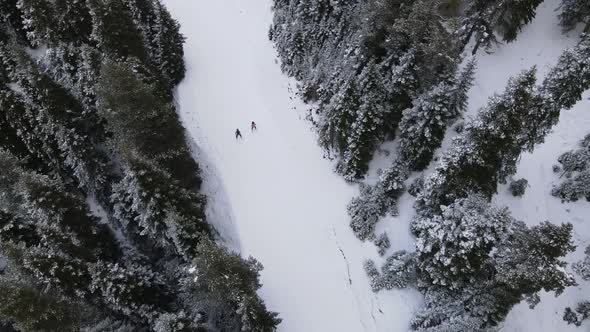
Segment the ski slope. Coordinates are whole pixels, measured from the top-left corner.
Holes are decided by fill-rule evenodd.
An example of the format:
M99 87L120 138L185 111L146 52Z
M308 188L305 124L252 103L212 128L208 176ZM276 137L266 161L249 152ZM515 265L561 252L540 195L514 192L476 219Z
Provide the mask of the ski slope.
M373 294L362 266L363 260L377 256L373 244L363 244L354 237L348 225L346 206L358 189L347 184L332 171L333 165L325 159L307 122L303 120L306 108L293 93L294 84L282 74L267 32L272 19L271 0L164 0L165 4L181 25L181 31L186 36L185 55L188 72L177 93L180 115L190 137L199 148L199 152L209 163L204 175L216 175L216 179L207 178L205 189L211 198L209 212L211 218L230 247L240 248L243 256L253 255L263 264L261 295L270 310L279 312L283 321L279 331L407 331L412 312L422 303L417 291L403 290ZM250 121L257 121L258 131L250 132ZM244 138L237 141L233 134L238 127ZM230 230L235 224L235 234Z

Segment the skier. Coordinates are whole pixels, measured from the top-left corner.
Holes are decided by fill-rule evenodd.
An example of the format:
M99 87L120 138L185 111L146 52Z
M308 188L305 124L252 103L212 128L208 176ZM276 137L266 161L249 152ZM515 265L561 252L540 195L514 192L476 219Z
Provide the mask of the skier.
M236 129L235 136L237 140L239 136L240 140L241 139L243 138L241 133L239 129Z
M257 127L255 122L253 120L251 123L251 130L253 131L257 130Z

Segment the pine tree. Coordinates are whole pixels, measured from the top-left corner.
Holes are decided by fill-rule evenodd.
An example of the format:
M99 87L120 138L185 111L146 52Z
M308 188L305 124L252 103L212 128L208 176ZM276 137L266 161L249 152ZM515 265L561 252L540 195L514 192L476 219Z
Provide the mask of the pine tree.
M367 261L364 265L365 269L370 276L372 289L375 292L384 289L390 290L393 289L405 288L416 284L417 278L416 268L417 258L416 253L409 253L405 251L400 251L392 254L381 268L381 273L376 269L374 261Z
M455 199L468 196L468 191L480 192L489 197L495 192L499 181L503 181L506 177L514 172L517 159L529 137L518 133L526 122L531 104L535 105L538 97L535 88L535 69L524 72L516 78L511 80L503 94L492 97L486 107L480 111L478 118L466 124L463 132L454 141L450 150L444 154L440 163L433 174L426 180L423 193L418 199L418 210L428 214L439 210L439 206L451 204ZM496 142L491 146L489 142Z
M471 280L460 284L434 286L429 278L421 279L424 275L423 269L419 269L419 279L418 284L422 286L425 293L425 305L417 314L412 323L413 329L420 331L453 331L458 328L466 328L470 331L491 331L503 320L514 305L526 299L532 308L538 303L540 290L555 291L558 296L566 287L576 285L573 277L564 271L565 263L561 259L574 249L571 240L573 227L569 224L558 226L547 222L532 228L527 228L523 222L515 221L509 217L507 226L494 246L487 254L480 256L481 266L477 274L471 274ZM428 263L420 260L419 265Z
M55 33L54 27L56 25L54 9L51 2L40 0L18 0L17 7L22 11L23 15L24 28L27 34L27 36L32 45L39 46L46 42L55 43L58 38Z
M108 129L113 135L114 143L123 155L132 156L136 153L154 160L185 188L200 188L199 170L185 143L184 129L179 122L173 104L160 94L156 84L148 84L143 81L144 77L136 73L138 69L133 62L118 63L114 62L107 62L101 69L101 76L97 86L98 106L98 111L106 120Z
M459 32L466 45L471 39L475 39L475 45L472 53L475 54L482 45L487 52L493 45L498 43L495 33L499 33L504 41L511 42L515 40L518 34L523 27L534 19L536 12L536 8L541 4L542 0L468 0L465 5L463 25Z
M129 166L125 170L126 175L114 188L112 199L114 203L115 217L133 234L150 237L162 247L172 246L177 253L189 260L198 254L196 246L200 240L210 235L212 231L209 225L205 223L204 209L205 201L204 197L183 188L174 178L151 161L137 157L128 160Z
M440 146L449 123L465 111L467 104L467 93L472 83L475 66L473 62L469 62L461 75L455 82L443 82L416 99L413 108L405 110L399 126L400 130L400 158L409 164L410 170L421 170L425 168L432 158L435 150Z
M226 304L221 307L219 312L215 313L216 317L210 317L211 321L227 316L237 316L237 319L228 321L234 321L239 323L238 327L224 326L230 329L244 331L274 331L281 320L276 313L269 313L266 309L264 302L256 295L256 291L261 287L259 280L259 274L262 268L261 264L251 257L244 262L238 255L230 253L208 241L201 241L198 250L200 254L194 262L193 275L187 282L194 290L205 290L210 296L209 301L221 301Z
M564 201L576 201L583 197L590 202L590 135L587 135L582 141L580 145L580 149L564 153L558 158L558 162L562 165L562 173L560 177L565 176L566 179L561 183L552 189L551 194L556 197L560 198Z
M492 249L496 247L512 222L506 210L494 208L489 205L484 197L473 195L466 198L457 200L447 207L442 207L442 213L431 218L418 218L412 224L412 231L417 237L416 247L419 259L419 267L422 277L427 279L429 284L445 286L452 289L461 287L472 280L480 272L485 261L489 256Z
M566 308L564 314L563 319L569 323L567 324L573 324L577 326L581 325L583 321L590 317L590 301L586 300L578 303L574 311L569 307ZM586 281L590 280L590 246L585 248L585 256L583 260L575 263L572 266L574 272L582 278L582 280Z
M560 24L565 31L570 31L574 29L579 22L585 25L584 32L590 32L590 5L587 1L581 0L562 0L561 10L563 11L559 15L560 20Z
M416 97L454 75L460 56L460 48L446 27L434 4L429 1L370 1L366 3L341 3L322 0L294 0L290 1L274 1L275 18L270 34L280 54L284 71L302 81L302 94L304 99L317 102L317 124L321 146L332 156L338 159L337 171L351 181L362 179L368 168L368 163L379 144L394 137L404 109L411 108Z
M12 325L20 331L45 331L49 330L60 331L75 331L81 329L80 312L79 303L75 303L65 300L54 294L42 292L31 285L23 282L2 280L0 283L0 316L5 317L10 317L14 322Z
M354 120L346 132L346 142L337 169L338 172L344 175L345 179L352 181L361 177L367 171L369 162L372 158L378 142L382 139L381 134L386 111L384 106L380 100L380 98L384 93L381 83L384 79L376 72L374 64L369 63L357 78L359 91L358 103L359 105L357 109L352 109L354 112Z
M93 30L91 36L91 40L97 44L100 50L114 56L123 58L134 57L142 60L146 58L146 51L138 27L134 23L130 14L122 0L112 0L108 1L96 0L88 0L86 1L93 24Z

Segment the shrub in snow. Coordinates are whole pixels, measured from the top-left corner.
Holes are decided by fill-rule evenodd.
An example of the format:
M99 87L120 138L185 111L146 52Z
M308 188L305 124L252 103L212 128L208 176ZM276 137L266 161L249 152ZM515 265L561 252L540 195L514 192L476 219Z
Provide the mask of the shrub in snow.
M584 198L590 202L590 134L581 141L579 150L570 151L563 154L558 158L558 162L562 165L562 177L566 177L564 181L553 188L551 192L553 196L560 198L564 201L575 201Z
M575 272L582 277L582 279L586 281L590 281L590 246L589 246L585 249L585 253L586 255L584 259L584 260L574 263L572 267Z
M415 284L416 280L416 257L415 253L409 253L405 251L400 251L395 253L387 259L385 264L381 268L381 273L377 268L375 263L371 260L366 261L364 265L365 270L370 278L372 290L376 292L383 289L389 290L394 289L405 288Z
M382 233L381 235L374 240L374 244L377 246L379 254L383 256L387 250L388 249L390 248L390 242L389 238L386 233Z
M520 197L524 195L525 192L528 185L528 180L524 179L526 178L521 178L521 179L513 181L511 181L509 186L509 190L512 195L516 197Z
M563 320L569 324L573 324L577 326L581 326L584 320L590 317L590 301L584 301L577 304L575 311L568 307L566 308L564 313Z
M416 280L416 253L409 253L405 251L398 251L387 258L386 262L381 269L381 286L385 289L404 288L415 284Z
M455 132L459 134L462 133L463 129L464 129L465 123L464 121L459 121L454 127Z
M383 288L381 285L381 276L377 267L374 261L370 260L368 260L364 262L364 268L369 278L372 290L375 292L377 292Z
M382 194L379 187L372 187L362 184L360 186L360 196L353 199L349 204L347 208L351 219L350 226L357 237L362 240L367 240L375 237L374 231L377 223L382 215L384 214L390 204L387 203L387 197Z
M411 184L408 189L408 193L414 197L418 197L418 196L422 191L424 187L424 178L422 177L417 177Z

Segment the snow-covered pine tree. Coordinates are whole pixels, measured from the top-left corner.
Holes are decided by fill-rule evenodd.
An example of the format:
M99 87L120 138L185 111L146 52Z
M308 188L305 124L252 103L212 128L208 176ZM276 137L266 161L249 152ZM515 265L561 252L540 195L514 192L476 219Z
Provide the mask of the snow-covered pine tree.
M365 262L364 266L371 280L371 285L374 292L384 289L390 290L395 289L404 288L415 285L417 281L416 265L417 261L417 256L414 252L410 253L405 251L399 251L392 254L386 261L379 272L373 261L369 261Z
M535 16L537 7L542 3L542 0L466 0L464 6L463 23L459 33L466 44L472 39L476 42L472 53L475 54L482 46L487 52L494 44L498 43L495 33L499 33L504 41L511 42L515 40L519 32L524 26L532 21Z
M561 259L575 248L572 244L572 225L568 224L558 226L545 222L538 226L527 228L523 222L516 221L506 214L507 222L503 231L495 234L499 236L493 244L489 243L493 249L475 256L480 265L479 270L461 283L455 282L450 285L433 285L429 278L431 269L424 280L423 267L418 270L419 279L418 284L425 294L425 305L418 313L412 323L413 329L420 331L449 331L459 327L464 328L469 327L469 331L493 331L506 316L513 306L525 300L533 307L540 301L538 293L542 290L555 291L558 296L566 287L575 285L575 279L564 270L566 263ZM454 248L453 252L459 252L463 249L470 250L477 247L470 246ZM481 206L490 206L484 199ZM473 238L475 244L481 243L477 238ZM453 269L453 264L449 263L448 268ZM460 230L455 230L455 234L461 234ZM418 264L429 264L420 260Z
M204 209L205 201L204 197L184 188L170 174L163 170L155 163L148 159L136 156L126 158L125 163L129 165L124 168L125 176L114 188L112 199L115 212L114 216L127 228L130 233L139 236L146 236L163 248L172 247L174 251L187 260L191 260L194 256L199 254L196 247L200 240L211 234L211 227L205 222Z
M590 32L590 3L584 0L562 0L561 11L559 15L560 20L560 24L565 31L571 31L580 23L585 25L584 31L587 33Z
M255 293L261 286L259 279L259 274L262 269L262 265L251 257L245 261L241 259L239 255L227 252L207 239L199 243L198 248L199 256L193 261L192 275L184 281L190 289L209 294L208 302L218 303L216 312L210 313L215 316L210 318L215 321L221 319L223 324L221 328L228 331L249 331L272 332L280 321L276 313L268 312L264 304ZM228 319L224 317L237 317L234 319Z
M566 179L552 189L551 194L565 201L576 201L582 198L590 201L590 135L588 135L581 141L579 149L567 152L561 155L557 160L561 165L562 172L560 178L564 176Z
M345 130L346 144L340 148L341 154L340 158L338 162L337 171L344 175L345 179L352 181L361 177L367 172L369 161L373 158L373 153L379 141L383 139L382 135L383 131L384 119L386 116L386 109L380 99L385 93L382 83L384 78L379 75L373 63L369 63L356 79L358 90L358 107L347 108L344 112L350 111L354 111L354 122ZM343 111L334 110L339 113Z
M520 154L524 137L518 134L526 120L532 101L537 97L535 86L535 69L522 72L518 77L511 79L506 89L502 95L493 96L477 118L467 123L463 132L454 140L453 145L442 157L440 164L436 167L435 171L425 182L425 187L422 194L418 197L417 208L420 213L426 215L437 214L440 210L440 206L447 206L452 203L458 198L467 197L471 191L479 192L489 197L496 191L497 183L513 172L517 158ZM488 142L496 142L493 146Z
M465 111L467 104L467 93L472 84L475 65L474 61L469 61L460 76L453 80L443 82L416 98L413 108L405 110L399 126L400 130L400 138L399 157L414 171L424 169L432 159L435 150L440 147L449 123Z
M95 0L86 0L92 22L93 29L91 36L91 40L98 45L100 50L114 57L122 57L120 58L134 57L143 60L147 57L146 50L138 26L134 24L131 14L126 8L123 0L113 0L109 1Z
M81 304L61 297L57 294L42 291L36 287L30 280L21 279L19 280L0 280L0 316L5 317L11 317L13 321L9 322L5 325L0 325L2 331L12 332L21 331L40 331L44 330L65 331L72 331L82 329L83 312L86 308Z
M57 0L53 1L33 0L18 0L17 6L23 13L24 28L27 34L29 40L33 46L39 46L48 45L52 46L62 42L79 44L87 42L92 30L91 19L84 0Z
M18 0L16 6L23 12L23 26L27 34L29 40L33 46L39 46L48 41L48 42L55 43L59 37L56 36L55 25L55 14L52 2L41 0Z
M469 188L488 197L495 191L497 180L501 180L514 173L516 160L522 151L530 150L541 141L556 122L561 109L571 108L581 97L581 92L588 88L587 67L588 38L584 37L577 47L564 53L559 63L549 74L539 89L535 89L534 70L525 72L511 82L503 95L494 97L478 117L466 125L461 135L455 140L454 145L445 155L432 176L427 179L424 189L417 200L418 217L413 221L413 228L424 234L438 229L445 223L433 223L430 228L425 221L440 217L445 209L440 208L459 198L474 195L460 188ZM512 221L473 279L451 294L446 290L448 286L433 287L427 278L422 286L433 302L427 301L424 311L419 313L413 325L415 329L434 331L452 329L458 326L467 326L476 331L497 325L505 316L513 305L524 299L534 306L538 301L537 291L550 288L558 293L576 282L563 269L565 263L560 259L574 248L571 242L572 226L568 224L560 226L545 223L529 229L521 222ZM489 182L479 176L483 174L496 180ZM489 141L498 142L491 148L485 146ZM430 249L428 241L424 240L423 246ZM468 307L470 314L466 316L463 309ZM484 301L471 302L476 298Z
M160 89L157 83L145 83L151 78L141 74L146 68L132 61L120 62L105 61L101 69L100 78L96 86L98 112L106 121L107 128L113 135L113 141L118 150L122 155L131 157L137 153L154 161L179 182L182 187L189 189L199 188L201 183L198 166L194 160L185 142L184 129L178 120L173 104L167 95L160 94Z
M418 218L412 224L412 232L417 238L418 267L420 271L422 280L429 284L442 286L452 289L458 289L470 282L481 272L482 266L493 248L496 248L512 221L506 209L500 209L491 207L483 196L471 195L466 198L458 199L448 206L442 208L442 213L429 218Z
M590 315L590 301L587 300L577 303L575 310L569 307L566 308L564 314L563 319L569 323L567 324L573 324L579 327ZM585 250L585 256L583 260L577 262L572 265L574 272L578 275L585 281L590 281L590 245Z
M183 48L184 37L179 32L179 24L170 16L169 12L165 10L164 5L158 0L124 0L132 15L136 25L141 33L145 47L149 55L148 59L159 73L162 79L162 83L170 90L184 77L185 69L183 58L184 53Z
M51 159L50 163L63 172L71 172L79 185L89 191L101 195L108 174L106 170L107 157L95 147L104 138L98 135L90 135L97 120L91 116L83 117L83 109L80 103L62 88L56 84L33 63L22 50L12 49L0 46L0 58L6 66L9 82L19 87L17 93L5 90L4 99L9 107L6 115L11 117L10 125L17 130L27 144L31 143L28 147L30 151L38 151L40 158L46 157ZM26 110L18 115L8 111L18 111L22 109Z

